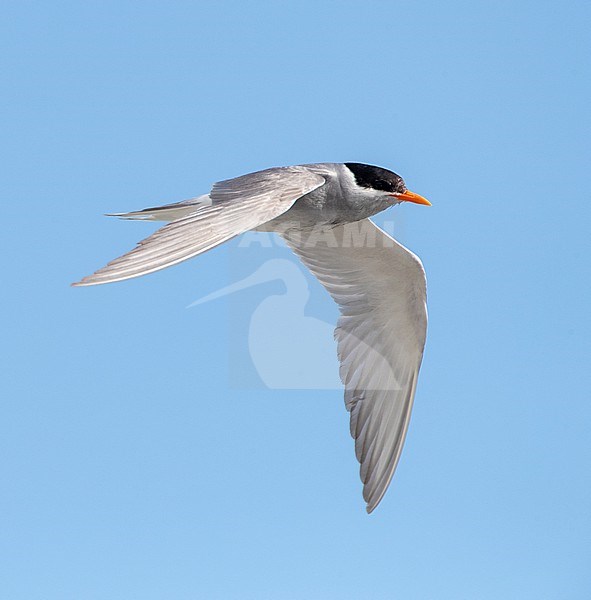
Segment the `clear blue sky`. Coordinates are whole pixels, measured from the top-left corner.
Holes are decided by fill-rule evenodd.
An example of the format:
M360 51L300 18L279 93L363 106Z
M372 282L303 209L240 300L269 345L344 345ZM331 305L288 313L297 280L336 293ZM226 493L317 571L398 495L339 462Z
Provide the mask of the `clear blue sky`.
M2 161L2 357L0 439L0 598L9 600L378 599L578 600L591 597L591 480L590 282L589 2L521 2L129 2L6 2L0 26ZM409 435L394 482L376 513L366 516L341 391L266 390L249 371L241 390L233 365L248 372L247 316L270 294L282 294L281 283L268 283L189 310L186 305L256 269L256 259L234 244L150 277L101 288L73 289L67 285L123 252L154 228L148 224L111 221L101 214L180 200L207 191L213 181L274 165L346 160L380 164L401 173L412 190L429 197L434 207L402 206L381 216L424 261L429 281L430 331ZM312 279L308 314L330 323L337 309ZM289 258L287 251L273 247L263 257Z

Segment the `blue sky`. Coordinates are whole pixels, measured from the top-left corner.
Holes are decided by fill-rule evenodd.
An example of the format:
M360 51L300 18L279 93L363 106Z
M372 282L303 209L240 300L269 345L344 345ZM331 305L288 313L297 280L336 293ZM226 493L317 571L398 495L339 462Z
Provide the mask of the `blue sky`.
M3 232L2 345L0 444L0 597L13 600L246 599L584 599L591 593L591 439L589 205L589 4L584 2L302 2L296 3L130 2L5 2L0 26ZM430 323L427 347L406 447L392 486L376 513L366 516L341 391L265 390L249 359L248 318L265 299L285 292L274 280L189 310L186 305L250 273L270 258L290 259L283 247L241 249L238 241L170 270L118 285L73 290L68 284L122 253L154 228L148 224L111 221L101 214L175 201L206 192L213 181L274 165L346 160L380 164L402 174L410 188L432 200L433 207L401 206L380 216L423 261L428 274ZM332 323L338 312L318 284L309 278L308 316Z

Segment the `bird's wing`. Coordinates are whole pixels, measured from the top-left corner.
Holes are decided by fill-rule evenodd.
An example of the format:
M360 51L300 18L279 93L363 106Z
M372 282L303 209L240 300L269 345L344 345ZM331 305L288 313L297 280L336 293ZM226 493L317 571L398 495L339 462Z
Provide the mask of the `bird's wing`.
M184 261L212 248L242 233L265 223L280 215L290 208L297 199L324 184L326 178L301 166L269 169L214 184L210 193L211 205L199 208L193 213L173 221L139 243L135 249L109 263L104 267L73 285L84 286L115 282L147 274Z
M340 374L345 387L345 403L350 415L350 425L363 484L363 494L369 513L375 508L385 493L399 460L409 421L425 341L427 320L425 274L420 260L367 219L322 231L300 232L287 232L284 236L290 246L327 290L339 306L341 314L335 333L340 363Z

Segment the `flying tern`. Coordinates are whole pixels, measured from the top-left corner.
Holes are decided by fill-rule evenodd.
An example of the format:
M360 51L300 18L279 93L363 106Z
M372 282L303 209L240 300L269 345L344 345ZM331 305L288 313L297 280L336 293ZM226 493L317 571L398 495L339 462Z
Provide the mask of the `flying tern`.
M427 319L425 273L419 258L375 225L369 218L388 207L404 202L429 205L429 201L408 189L400 176L389 170L376 166L350 162L346 163L321 163L271 168L215 183L209 193L186 201L115 215L125 219L169 222L138 244L136 248L72 285L89 286L120 281L148 274L192 258L249 230L273 231L279 233L337 303L341 312L335 332L341 377L345 390L345 405L350 414L350 430L355 443L367 513L373 512L386 491L397 466L408 427L426 335Z

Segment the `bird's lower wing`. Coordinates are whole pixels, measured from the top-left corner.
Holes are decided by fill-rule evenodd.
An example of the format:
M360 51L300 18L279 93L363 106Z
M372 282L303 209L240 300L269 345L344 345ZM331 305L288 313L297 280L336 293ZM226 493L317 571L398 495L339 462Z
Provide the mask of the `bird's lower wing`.
M363 494L369 513L375 508L385 493L399 460L409 421L425 340L427 319L425 274L419 259L367 219L324 230L288 232L284 236L289 245L327 290L339 306L341 314L335 332L340 363L340 374L345 387L345 402L350 414L350 425L363 484Z
M213 187L210 194L211 204L197 208L193 213L173 221L139 243L135 249L109 263L104 267L73 285L86 286L114 282L141 276L180 263L212 248L242 233L265 223L287 211L297 199L324 184L325 178L302 167L285 167L260 172L217 183Z

